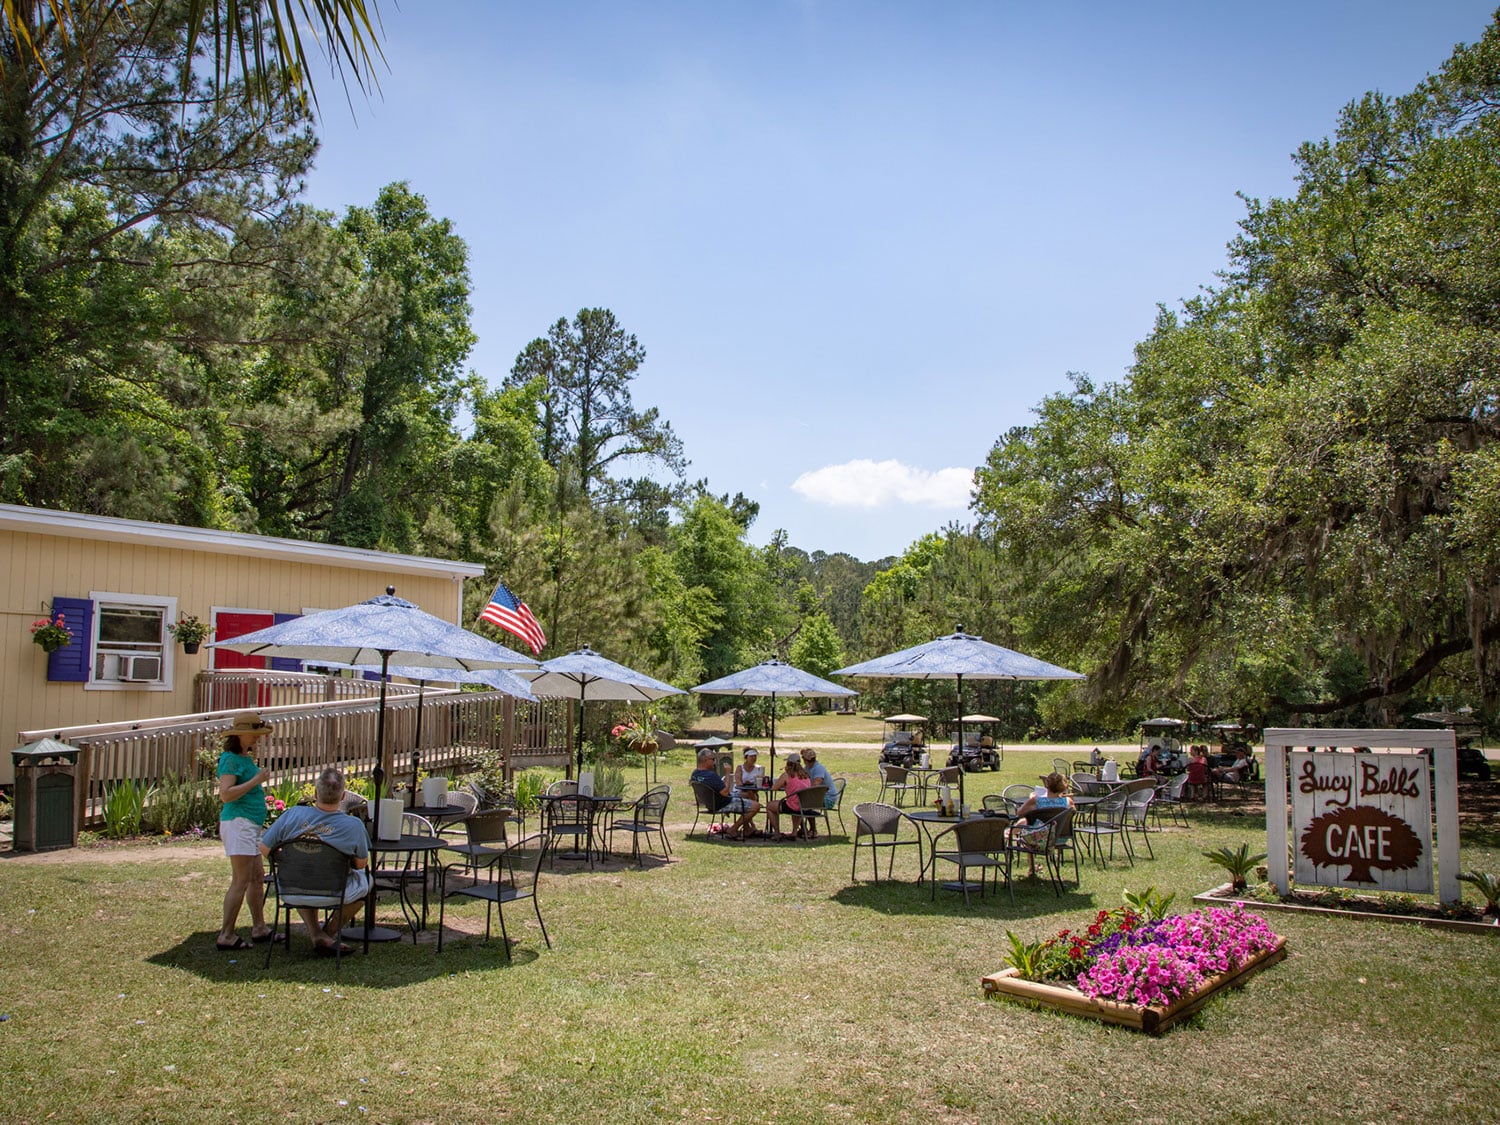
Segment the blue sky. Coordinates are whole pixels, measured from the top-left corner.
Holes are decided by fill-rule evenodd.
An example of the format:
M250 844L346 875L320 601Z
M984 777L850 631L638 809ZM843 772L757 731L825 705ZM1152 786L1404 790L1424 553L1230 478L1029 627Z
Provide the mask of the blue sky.
M648 352L633 392L638 407L657 405L685 442L692 478L760 502L755 542L784 527L795 546L878 559L966 513L970 475L999 437L1077 371L1101 381L1122 379L1161 302L1171 306L1213 282L1248 196L1290 195L1296 146L1332 133L1340 107L1370 89L1403 94L1486 27L1494 3L1441 0L1220 4L1162 3L523 3L389 0L380 5L387 63L379 95L346 105L334 79L320 79L322 147L307 196L329 210L372 202L381 185L404 178L468 241L477 343L469 365L492 383L503 379L524 344L583 307L608 306Z

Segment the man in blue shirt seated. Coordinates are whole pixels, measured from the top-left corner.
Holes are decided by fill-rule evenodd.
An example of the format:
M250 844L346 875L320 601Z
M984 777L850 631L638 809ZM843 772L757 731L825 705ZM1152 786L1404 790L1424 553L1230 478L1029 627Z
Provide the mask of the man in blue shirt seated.
M699 750L696 768L690 776L690 783L706 785L713 792L715 801L712 811L739 814L739 819L729 832L731 836L742 839L748 834L759 806L757 801L736 795L731 795L729 779L721 776L715 766L715 758L712 749Z
M315 803L311 806L298 805L287 809L264 833L260 847L262 854L267 856L280 844L308 835L315 836L352 858L352 866L345 889L345 906L342 913L334 912L325 925L318 924L316 908L300 907L299 912L319 955L331 955L338 949L340 930L357 916L370 889L370 879L368 871L369 839L367 829L361 820L342 811L340 806L345 794L345 780L341 770L331 767L323 770L315 784ZM353 952L347 945L341 952Z
M824 801L825 809L832 809L836 803L837 793L833 778L827 767L818 761L816 750L810 747L801 749L801 757L805 770L814 785L825 785L827 790Z

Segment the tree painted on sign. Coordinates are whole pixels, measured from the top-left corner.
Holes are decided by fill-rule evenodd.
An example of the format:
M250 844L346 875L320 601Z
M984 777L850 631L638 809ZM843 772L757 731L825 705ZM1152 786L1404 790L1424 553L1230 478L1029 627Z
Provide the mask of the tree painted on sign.
M1301 837L1300 850L1315 866L1336 867L1346 865L1350 867L1349 882L1374 883L1373 870L1392 871L1407 870L1417 867L1424 844L1406 821L1379 808L1355 806L1324 814L1311 821Z

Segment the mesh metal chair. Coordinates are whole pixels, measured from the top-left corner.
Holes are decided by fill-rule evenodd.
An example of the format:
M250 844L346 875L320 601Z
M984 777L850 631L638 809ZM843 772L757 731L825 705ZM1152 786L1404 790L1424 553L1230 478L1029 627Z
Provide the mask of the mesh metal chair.
M716 824L721 827L738 816L720 807L720 794L705 782L691 782L695 800L695 822L687 835L691 836L696 830L700 819L707 816L710 829Z
M1017 811L1035 792L1035 786L1017 783L1006 786L1000 795L1006 810L1012 817Z
M1150 843L1148 831L1148 819L1152 805L1157 797L1155 787L1137 789L1127 793L1123 814L1123 822L1127 844L1129 840L1129 832L1134 831L1139 833L1148 850L1148 856L1154 860L1154 853Z
M1073 833L1073 826L1076 810L1072 808L1062 809L1037 809L1030 819L1036 823L1051 822L1054 826L1052 845L1056 853L1057 869L1060 877L1063 853L1072 853L1075 870L1075 883L1081 885L1077 843Z
M971 884L967 878L967 872L971 867L980 869L979 889L981 899L985 893L986 872L992 876L998 890L999 873L1004 870L1008 886L1011 881L1008 848L1010 821L1004 816L963 821L940 833L933 841L932 857L934 870L931 882L931 897L935 899L937 886L936 863L940 861L955 863L958 868L957 884L945 884L951 889L961 889L967 906Z
M1180 822L1183 827L1187 827L1185 793L1188 775L1184 772L1174 777L1158 788L1156 799L1151 806L1151 813L1160 827L1163 810L1172 816L1174 823Z
M1088 823L1075 824L1073 828L1074 835L1084 840L1097 864L1103 867L1103 840L1107 837L1110 842L1109 860L1113 860L1114 837L1118 836L1122 839L1127 857L1133 867L1133 855L1124 825L1124 811L1127 795L1122 786L1103 798L1093 808L1093 814Z
M1056 895L1060 898L1062 891L1058 853L1056 848L1058 820L1052 819L1039 824L1030 824L1013 828L1007 843L1007 860L1013 862L1015 858L1024 857L1033 865L1038 857L1042 860ZM1010 889L1012 902L1014 902L1014 881L1012 877Z
M544 832L549 842L548 851L555 867L555 858L561 843L568 842L573 853L568 858L582 857L593 869L594 859L593 839L595 802L574 792L555 796L544 802Z
M485 943L491 939L491 913L498 913L507 962L511 959L510 946L505 920L505 908L507 904L530 899L547 948L551 948L550 938L541 915L537 893L542 862L548 849L549 839L544 833L518 840L482 865L475 881L449 888L450 873L464 873L471 870L466 862L444 866L440 872L440 910L437 951L442 952L446 902L450 897L463 897L483 900L486 904Z
M825 806L829 815L825 817L829 822L829 830L831 834L831 815L837 815L839 820L841 834L847 837L847 829L843 820L841 807L844 793L847 786L847 777L834 777L832 790L833 800L831 805L825 800Z
M905 767L892 765L887 763L880 763L878 767L880 773L881 785L878 801L884 803L888 793L896 806L903 806L908 793L913 787L909 781L908 771Z
M294 909L303 908L338 911L341 917L348 900L346 896L349 873L353 870L351 857L315 835L308 834L285 842L271 852L271 865L277 900L272 918L273 935L283 911L286 918L286 943L290 949L291 916ZM264 967L269 968L272 953L277 942L268 940ZM341 965L343 942L336 941L334 947L336 963ZM363 950L368 954L369 941L367 933Z
M986 810L1009 813L1011 807L1002 794L986 794L981 799L981 807Z
M671 790L670 784L651 788L632 804L615 812L606 831L606 837L610 837L616 832L630 832L632 845L632 856L639 866L644 867L640 848L640 840L643 835L648 838L653 834L659 835L663 845L664 858L671 855L670 843L665 830L664 820Z
M916 834L904 839L900 835L901 826L906 822L903 812L893 805L876 802L864 802L856 805L853 810L856 820L851 863L851 881L856 879L857 857L862 847L871 851L874 880L878 884L878 856L881 849L888 850L888 879L892 877L896 849L916 845L919 855L919 867L922 862L922 848L920 836Z
M477 868L501 853L507 845L508 828L513 819L511 813L501 808L473 814L466 822L467 836L464 842L447 844L443 850L460 854L466 858L471 869Z

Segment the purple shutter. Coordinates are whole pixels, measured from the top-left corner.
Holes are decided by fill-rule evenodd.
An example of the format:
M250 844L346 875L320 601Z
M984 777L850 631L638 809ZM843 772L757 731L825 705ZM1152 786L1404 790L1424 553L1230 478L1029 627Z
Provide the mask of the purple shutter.
M63 614L66 626L72 633L70 644L48 655L47 680L59 682L88 682L91 653L92 621L95 604L89 599L55 596L52 600L52 615Z
M303 665L301 659L278 657L272 656L270 660L270 669L275 670L297 672L303 671ZM274 624L278 624L298 618L300 614L284 613L274 613Z

